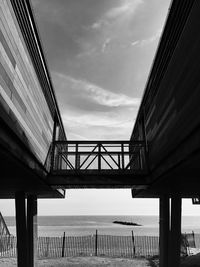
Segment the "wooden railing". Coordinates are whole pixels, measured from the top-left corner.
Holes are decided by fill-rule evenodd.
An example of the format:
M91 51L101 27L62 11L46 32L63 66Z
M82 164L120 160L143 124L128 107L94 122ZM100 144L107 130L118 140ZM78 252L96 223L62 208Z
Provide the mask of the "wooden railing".
M53 143L52 155L51 168L52 171L70 170L75 171L89 171L93 170L98 171L115 170L128 171L126 170L139 171L144 171L147 169L146 154L146 150L145 143L141 141L64 141L57 141Z

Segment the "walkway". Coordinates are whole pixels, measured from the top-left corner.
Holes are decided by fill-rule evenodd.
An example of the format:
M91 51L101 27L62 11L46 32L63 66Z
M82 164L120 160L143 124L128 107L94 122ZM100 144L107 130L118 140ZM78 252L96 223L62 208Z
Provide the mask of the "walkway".
M47 181L53 186L69 188L93 187L97 188L116 187L130 187L134 185L146 185L147 183L146 177L148 173L148 168L146 158L146 147L144 141L55 141L53 144L51 156L51 170Z

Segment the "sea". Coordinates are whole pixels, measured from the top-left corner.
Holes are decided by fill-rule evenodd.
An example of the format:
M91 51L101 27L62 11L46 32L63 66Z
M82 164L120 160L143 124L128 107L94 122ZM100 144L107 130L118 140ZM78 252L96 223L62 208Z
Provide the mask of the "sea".
M132 215L123 216L119 215L105 216L100 215L96 216L83 216L38 216L38 236L60 237L64 235L71 236L77 236L94 235L98 230L98 234L104 235L130 236L132 233L136 236L159 236L159 216L150 216ZM200 216L182 216L182 232L185 233L185 232L190 233L193 231L197 234L200 234ZM12 235L16 236L15 217L11 216L5 216L4 218L9 230ZM134 226L118 224L112 223L115 221L129 222L136 223L142 226Z

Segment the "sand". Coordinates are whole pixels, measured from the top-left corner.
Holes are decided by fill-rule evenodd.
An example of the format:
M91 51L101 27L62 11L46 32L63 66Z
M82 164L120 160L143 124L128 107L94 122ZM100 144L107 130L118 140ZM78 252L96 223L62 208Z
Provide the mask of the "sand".
M181 260L181 267L200 267L200 253L199 253L195 255L188 256ZM153 260L152 261L152 265L150 266L159 267L159 260L157 259Z
M112 267L145 267L150 266L148 261L144 259L129 259L115 258L93 257L67 257L69 258L48 259L38 260L38 267L69 267L73 267L77 266L84 267L101 267L105 266ZM15 258L3 258L1 259L0 260L0 267L10 267L17 266L17 263Z
M200 253L197 254L192 256L190 256L185 258L181 265L181 267L199 267L200 265Z
M84 267L101 267L105 266L110 267L146 267L151 266L148 260L142 259L130 259L116 258L96 257L92 256L94 257L72 257L64 258L52 259L48 259L38 260L38 267L79 267L77 266ZM200 253L192 256L186 257L184 261L182 262L181 267L199 267L200 265ZM0 258L0 267L12 267L17 266L17 263L16 258ZM154 262L154 266L159 266L159 264L157 260Z

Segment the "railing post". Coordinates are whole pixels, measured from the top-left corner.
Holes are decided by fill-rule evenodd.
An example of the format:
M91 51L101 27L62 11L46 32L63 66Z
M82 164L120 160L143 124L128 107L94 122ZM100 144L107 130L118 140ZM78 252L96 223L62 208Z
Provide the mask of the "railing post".
M69 147L68 143L66 144L65 145L66 158L68 161L68 157ZM66 170L68 169L68 165L66 161L65 164L66 168L65 166Z
M50 170L53 171L54 167L55 151L55 144L56 143L52 142L52 152L51 159Z
M78 143L76 143L75 157L75 169L77 170L80 164L78 162Z
M135 241L134 243L135 239L134 241L134 235L133 231L131 231L132 235L132 239L133 247L133 254L135 257Z
M64 257L65 247L65 231L63 237L62 250L62 257Z
M98 169L100 172L101 168L101 145L99 142L98 147Z
M95 256L99 255L98 254L98 230L96 230L95 241Z
M118 153L118 160L119 170L121 167L121 162L120 157L120 153Z
M122 160L122 170L124 170L124 163L125 165L124 160L124 145L122 142L121 146L121 150Z

